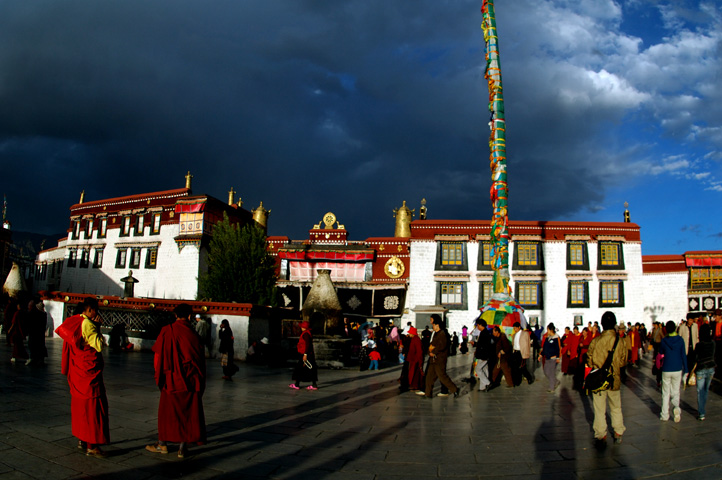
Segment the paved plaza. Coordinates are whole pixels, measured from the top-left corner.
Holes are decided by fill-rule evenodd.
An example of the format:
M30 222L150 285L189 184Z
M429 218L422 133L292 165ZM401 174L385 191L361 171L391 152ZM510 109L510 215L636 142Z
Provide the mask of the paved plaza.
M200 479L209 478L347 480L454 478L591 479L671 478L722 479L722 402L717 385L712 386L705 423L695 420L696 395L693 389L682 393L682 423L662 422L658 419L661 398L646 362L641 369L631 368L622 394L626 431L623 442L598 453L592 446L591 401L571 389L571 377L564 377L556 393L547 393L541 370L537 370L537 383L513 389L498 388L489 393L472 391L460 380L468 370L471 356L450 357L451 376L463 387L460 397L426 399L410 393L398 394L399 366L361 374L356 370L320 370L319 391L289 390L291 369L242 365L233 382L224 382L218 360L208 360L208 386L204 398L209 444L191 447L191 456L179 461L174 450L167 456L146 452L143 447L156 439L156 418L159 393L153 381L152 353L106 355L105 382L109 396L111 436L107 459L94 459L79 453L70 428L70 399L66 379L60 372L61 340L48 339L49 365L36 368L10 364L10 350L2 338L0 372L0 480L9 479Z

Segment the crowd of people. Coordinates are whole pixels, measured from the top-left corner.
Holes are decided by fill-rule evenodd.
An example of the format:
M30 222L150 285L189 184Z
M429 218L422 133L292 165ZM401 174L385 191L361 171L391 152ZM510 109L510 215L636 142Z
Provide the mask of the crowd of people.
M433 314L421 332L409 322L403 329L392 324L357 323L344 319L343 336L352 338L362 369L378 370L381 364L402 364L399 385L401 392L409 391L431 399L438 379L442 389L436 395L458 397L460 390L446 371L448 358L457 352L471 355L469 374L462 380L480 391L489 392L497 387L514 388L526 381L530 385L536 381L536 372L540 366L548 382L547 391L554 392L560 385L558 370L572 377L572 388L591 396L594 410L594 437L597 448L606 447L608 408L615 443L621 443L625 429L620 391L628 368L641 368L641 358L650 354L661 397L660 421L681 422L680 389L696 385L697 392L698 420L705 421L707 396L722 349L722 310L716 310L711 320L705 315L690 313L682 322L654 322L649 333L643 324L618 323L613 312L605 312L600 323L590 322L579 331L580 324L567 328L560 337L553 322L544 329L515 322L508 336L499 325L489 325L481 318L476 319L473 329L462 327L460 340L456 332L450 334L441 316ZM160 392L158 415L158 442L145 447L150 452L168 454L168 442L179 443L178 457L183 459L191 443L203 444L206 438L202 399L206 380L205 357L214 358L209 323L198 315L193 322L191 306L182 303L174 311L176 321L162 328L153 348L155 380ZM64 340L61 370L70 385L72 430L80 448L89 456L104 457L105 453L99 446L109 443L108 404L103 381L103 351L106 347L96 298L88 298L79 306L77 314L65 320L55 331ZM3 328L12 350L12 363L25 359L26 364L42 364L47 354L45 343L47 320L42 301L31 299L27 303L11 302L6 306ZM303 321L297 348L298 357L289 388L318 390L318 370L309 323ZM239 370L234 361L234 337L228 321L222 320L218 334L223 379L228 380ZM590 372L602 372L609 379L603 387L589 386ZM266 338L250 347L255 355L263 355ZM111 334L112 347L127 351L127 336L118 343Z

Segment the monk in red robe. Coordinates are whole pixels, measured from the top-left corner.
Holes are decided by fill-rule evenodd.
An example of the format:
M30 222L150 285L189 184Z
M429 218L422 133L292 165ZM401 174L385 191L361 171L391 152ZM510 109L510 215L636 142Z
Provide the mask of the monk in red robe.
M577 370L579 359L578 357L579 353L579 346L581 338L581 335L577 326L575 326L571 334L569 334L562 350L563 357L567 358L567 371L563 374L568 375L574 375Z
M177 306L174 311L176 318L175 322L163 327L152 349L154 353L155 381L161 392L158 414L158 432L159 442L146 446L146 450L156 453L168 453L167 442L180 443L178 458L184 458L187 454L187 443L205 444L206 440L206 429L202 397L205 389L206 381L205 350L190 320L192 313L190 305L184 303Z
M408 352L406 354L406 359L408 362L408 367L409 389L413 391L418 391L422 389L423 363L422 344L415 327L410 327L408 334L410 339Z
M67 377L70 388L71 402L72 434L79 439L78 448L86 451L86 455L101 458L107 455L98 446L109 443L108 403L102 375L104 364L102 352L105 346L105 340L100 331L101 318L98 314L98 303L96 298L86 298L82 305L83 313L68 318L55 331L63 340L61 371Z

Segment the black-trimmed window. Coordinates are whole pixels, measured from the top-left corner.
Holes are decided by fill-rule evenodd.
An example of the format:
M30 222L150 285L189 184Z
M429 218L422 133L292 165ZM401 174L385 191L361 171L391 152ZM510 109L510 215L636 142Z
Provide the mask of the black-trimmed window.
M82 268L88 268L89 264L89 249L82 249L80 255L80 260L79 267Z
M106 237L107 229L107 218L101 218L100 221L97 237L100 238L104 238Z
M76 249L71 249L69 250L68 261L68 267L76 267L77 251Z
M543 302L542 285L541 281L526 281L522 282L517 282L515 289L515 297L517 302L524 307L529 308L539 309L543 308Z
M624 269L624 262L621 242L612 242L604 241L598 243L599 254L598 257L598 269Z
M466 310L468 306L466 284L463 282L439 282L438 285L437 300L437 304L446 306L450 309L457 310Z
M567 308L589 308L589 289L587 281L581 281L576 280L568 282Z
M544 266L542 251L540 242L533 242L519 241L514 243L514 254L513 269L518 270L543 270Z
M125 268L126 264L127 256L127 248L121 248L117 251L115 268Z
M118 236L125 237L130 235L131 227L131 217L129 216L124 216L122 220L120 235Z
M147 250L146 257L145 268L150 269L155 269L157 264L157 255L158 251L157 247L153 248L148 248Z
M492 264L491 260L492 254L492 242L479 242L479 253L477 267L478 270L492 270Z
M494 292L493 286L493 282L489 281L485 281L483 282L479 282L479 300L478 307L480 308L488 302Z
M574 241L570 242L567 242L567 269L572 270L589 270L589 261L587 243L582 241Z
M75 220L72 224L72 228L71 237L72 240L76 240L79 239L80 231L80 222L79 220Z
M468 270L468 262L465 242L438 242L435 270Z
M615 280L611 281L601 281L599 285L599 307L624 307L624 293L623 282L620 280Z
M96 248L95 251L93 264L93 268L102 268L104 248Z
M92 237L93 232L94 222L92 219L88 219L87 221L86 219L85 230L85 238L87 239L91 239Z
M160 232L162 214L160 213L154 213L152 216L152 222L150 230L150 234L153 235L158 235Z
M143 235L144 225L144 215L138 215L136 218L134 228L134 236L141 236Z
M140 264L141 250L140 248L131 248L130 260L129 264L130 268L139 268Z

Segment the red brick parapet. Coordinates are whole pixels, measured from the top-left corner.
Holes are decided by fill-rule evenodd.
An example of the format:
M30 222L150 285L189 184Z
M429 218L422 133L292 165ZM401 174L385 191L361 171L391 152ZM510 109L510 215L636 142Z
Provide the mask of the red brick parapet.
M101 308L110 308L149 311L171 311L182 302L190 305L195 313L211 315L215 314L222 315L251 317L251 311L256 312L272 308L246 303L236 303L218 302L140 298L123 298L115 296L98 296L86 294L53 291L55 292L40 291L39 294L43 300L50 300L73 304L82 303L85 298L90 297L97 298Z

